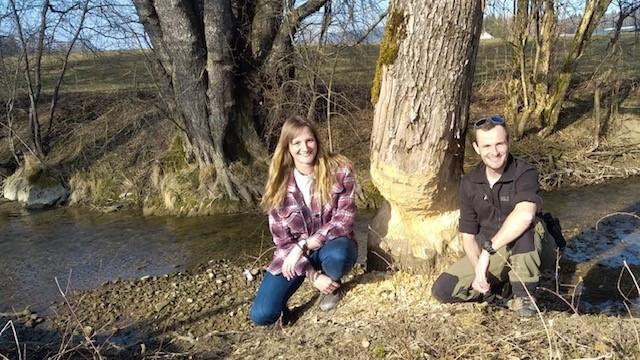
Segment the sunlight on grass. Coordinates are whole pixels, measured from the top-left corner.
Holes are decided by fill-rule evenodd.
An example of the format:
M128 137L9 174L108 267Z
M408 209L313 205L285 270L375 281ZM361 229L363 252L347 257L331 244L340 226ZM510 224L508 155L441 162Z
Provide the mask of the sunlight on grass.
M149 89L154 87L153 79L149 73L150 66L144 52L139 50L111 51L99 53L75 53L71 55L69 66L62 89L62 93L89 92L112 92ZM331 46L320 49L314 46L298 47L299 61L320 56L323 62L319 69L321 79L328 82L333 71L333 83L336 88L353 87L369 88L374 74L378 51L378 45L364 45L351 48L339 48ZM506 76L509 70L511 55L509 44L501 39L481 40L476 63L475 80L481 82L491 81ZM640 78L640 37L636 34L622 34L620 40L625 60L617 71L631 78ZM604 58L609 36L594 36L578 64L578 77L588 75L594 71ZM44 59L43 88L45 93L49 93L57 79L62 60L62 55L50 55ZM558 51L554 59L556 67L560 66L571 44L571 38L561 38L557 46ZM312 73L308 63L303 66L298 66L297 77L302 80ZM533 46L528 46L530 63L533 57Z

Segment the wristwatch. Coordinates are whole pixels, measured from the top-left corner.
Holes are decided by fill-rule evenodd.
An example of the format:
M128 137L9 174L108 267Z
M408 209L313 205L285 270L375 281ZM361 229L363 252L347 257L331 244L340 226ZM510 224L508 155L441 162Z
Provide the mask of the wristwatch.
M497 251L493 248L492 243L490 240L487 240L482 243L482 249L483 249L489 253L490 255L494 255L496 252Z

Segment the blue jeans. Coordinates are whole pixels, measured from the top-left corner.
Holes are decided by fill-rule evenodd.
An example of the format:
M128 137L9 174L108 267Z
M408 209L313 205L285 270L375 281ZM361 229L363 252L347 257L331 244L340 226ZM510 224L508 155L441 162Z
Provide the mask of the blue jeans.
M266 271L251 309L250 318L256 325L269 325L275 323L283 312L287 310L287 301L303 283L305 276L296 276L288 281L282 274L274 275ZM357 256L357 247L354 241L346 237L339 237L328 242L309 256L310 262L316 270L320 270L336 282L343 276L349 272L356 262Z

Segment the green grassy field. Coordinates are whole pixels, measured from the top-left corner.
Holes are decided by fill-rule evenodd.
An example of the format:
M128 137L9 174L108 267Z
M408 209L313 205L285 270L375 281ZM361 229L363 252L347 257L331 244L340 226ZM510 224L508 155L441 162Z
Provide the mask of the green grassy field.
M476 63L475 81L489 81L504 76L509 70L511 52L507 43L500 39L482 40L481 42ZM623 33L619 41L623 54L623 58L616 72L620 75L630 78L640 78L640 34ZM577 72L578 76L590 75L602 62L607 52L608 36L599 35L593 37L591 42L586 48L583 55L578 62ZM558 42L556 55L553 59L556 69L561 65L571 45L571 38L562 37ZM533 59L534 49L529 45L529 59Z
M62 93L112 92L148 89L155 87L153 78L150 74L147 59L151 52L135 51L111 51L96 53L73 53L62 89ZM344 48L330 47L320 50L313 47L298 47L299 60L302 64L298 68L298 77L302 79L312 73L318 73L322 81L327 85L332 78L334 86L339 89L356 89L355 93L368 96L368 91L371 85L378 53L378 45L364 45L355 47ZM509 70L510 52L509 45L501 39L481 40L476 64L475 83L482 83L506 77ZM614 66L617 75L629 79L640 79L640 34L623 33L619 42L623 51L623 60ZM579 61L577 74L579 78L586 78L601 64L606 52L606 46L609 40L608 36L594 36L583 56ZM52 55L44 60L43 89L45 93L50 93L57 78L62 61L62 57ZM558 50L554 60L557 67L561 64L570 45L571 38L561 38L557 46ZM322 50L322 62L317 66L307 59L313 59ZM532 57L533 49L529 48Z

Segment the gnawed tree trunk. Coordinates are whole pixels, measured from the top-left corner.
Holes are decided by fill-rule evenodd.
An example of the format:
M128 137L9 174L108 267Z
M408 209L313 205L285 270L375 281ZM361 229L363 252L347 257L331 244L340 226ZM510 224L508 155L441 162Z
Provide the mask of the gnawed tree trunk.
M253 161L266 161L266 150L262 144L258 133L264 126L264 113L256 105L262 103L262 92L265 88L264 79L275 79L276 85L285 82L291 72L292 39L302 20L318 10L328 0L310 0L296 7L279 0L263 0L259 1L239 0L201 1L134 0L139 17L149 37L175 99L176 119L182 123L191 153L202 171L215 174L216 182L213 187L221 189L229 199L253 203L257 200L261 186L241 178L229 171L232 161L241 160L250 166Z
M379 90L375 110L371 148L371 174L373 182L387 202L375 218L369 238L370 246L375 254L368 255L373 264L379 255L392 260L396 266L421 270L432 268L445 250L459 251L457 223L459 218L457 201L458 186L463 164L465 132L468 121L468 109L482 16L481 0L460 2L411 0L413 1L392 1L376 75L380 83L373 86Z

